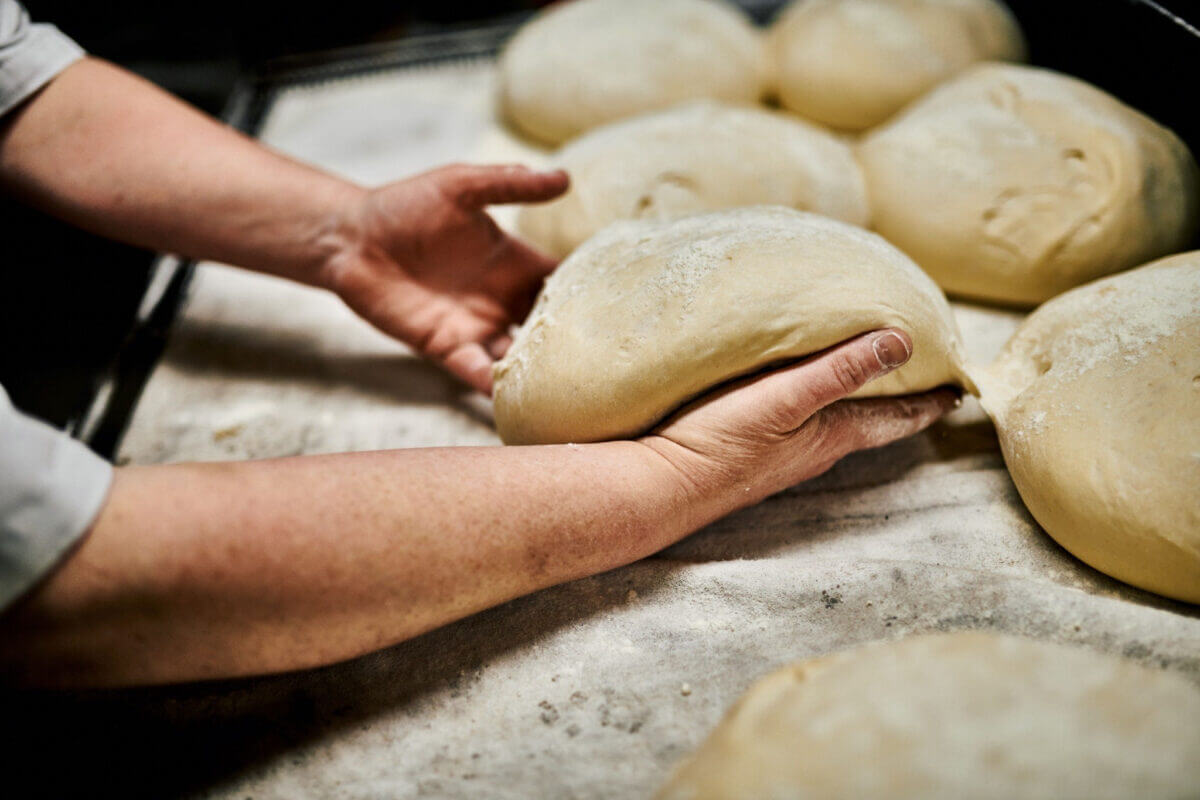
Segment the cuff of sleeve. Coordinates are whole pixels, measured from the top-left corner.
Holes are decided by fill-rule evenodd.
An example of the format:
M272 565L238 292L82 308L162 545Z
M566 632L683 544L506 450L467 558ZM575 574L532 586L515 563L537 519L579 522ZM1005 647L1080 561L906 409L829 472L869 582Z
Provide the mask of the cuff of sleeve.
M74 62L84 57L86 53L79 45L52 25L44 24L31 25L28 36L13 48L14 52L0 59L0 115L5 114L27 99Z
M90 527L107 497L113 474L112 466L81 443L61 432L15 410L0 388L0 609L5 608L25 593L54 568Z

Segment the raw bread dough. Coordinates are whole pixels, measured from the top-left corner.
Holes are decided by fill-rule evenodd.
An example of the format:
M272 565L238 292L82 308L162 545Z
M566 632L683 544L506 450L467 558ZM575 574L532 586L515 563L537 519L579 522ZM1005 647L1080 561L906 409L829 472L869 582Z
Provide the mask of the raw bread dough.
M766 73L762 37L741 10L720 0L575 0L547 10L518 31L499 59L499 97L503 115L525 134L555 145L595 126L646 111L664 108L686 99L709 98L748 104L757 102L765 91Z
M613 224L583 244L554 271L509 351L495 368L494 416L500 436L509 444L580 442L628 437L641 433L689 399L730 378L819 351L861 333L893 325L906 331L914 341L911 362L860 390L859 396L908 394L952 383L974 388L964 372L960 338L946 300L934 283L901 253L875 234L838 221L776 205L719 211L668 222L628 221Z
M571 174L572 188L563 198L551 203L524 207L517 221L521 234L560 258L609 223L622 219L668 219L684 214L748 205L779 204L819 213L859 225L868 224L865 184L850 147L823 129L784 114L763 109L734 107L699 101L665 111L640 116L595 129L566 145L554 160Z
M1173 598L1200 604L1200 255L1199 251L1168 258L1076 289L1043 305L1027 318L987 373L979 376L985 408L995 420L1005 460L1021 496L1037 521L1066 549L1095 568L1128 583Z
M914 259L951 294L1015 304L1035 304L1082 283L1187 247L1197 223L1197 167L1185 145L1170 131L1087 83L1052 71L1009 65L978 65L924 97L862 143L858 152L866 175L875 228Z
M1025 46L1019 27L1005 6L993 0L798 0L782 12L769 33L769 52L775 67L782 106L832 127L859 131L879 124L922 93L978 60L1025 60Z
M1200 778L1200 691L1181 677L1072 647L981 633L922 636L864 647L784 668L759 681L738 701L696 753L678 768L658 800L703 800L755 798L817 799L864 798L931 800L968 798L1082 800L1195 797Z

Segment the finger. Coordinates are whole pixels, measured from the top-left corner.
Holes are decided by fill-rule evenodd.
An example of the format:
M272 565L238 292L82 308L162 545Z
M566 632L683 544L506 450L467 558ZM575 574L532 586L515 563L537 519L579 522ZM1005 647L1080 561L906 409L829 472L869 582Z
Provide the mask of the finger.
M476 342L468 342L460 345L444 357L443 364L447 371L481 393L490 396L493 388L493 380L492 371L494 360L484 348L484 346Z
M504 341L509 339L505 324L501 319L491 320L460 305L446 303L443 299L423 291L414 292L394 292L360 311L367 320L386 333L407 343L420 354L440 365L453 375L485 394L490 394L492 384L491 368L495 359L489 355L484 344L499 340L497 346L504 347Z
M860 336L836 346L801 365L790 376L802 401L801 413L806 418L821 409L856 392L872 380L887 374L906 363L911 356L913 347L910 337L899 329L885 329Z
M778 369L763 376L755 376L733 385L727 393L753 395L753 407L768 410L773 423L781 432L796 429L821 409L853 393L870 381L892 371L907 361L912 351L911 338L895 328L865 334L837 345L798 364Z
M503 357L511 346L513 340L511 336L505 332L494 337L484 345L486 350L494 359L498 360Z
M523 202L543 202L559 196L568 189L569 181L567 174L561 170L535 171L521 165L453 165L439 171L443 189L459 206L477 209L487 205Z
M838 458L855 451L880 447L922 431L959 404L959 394L955 390L944 388L922 394L840 402L821 410L818 419L822 449Z

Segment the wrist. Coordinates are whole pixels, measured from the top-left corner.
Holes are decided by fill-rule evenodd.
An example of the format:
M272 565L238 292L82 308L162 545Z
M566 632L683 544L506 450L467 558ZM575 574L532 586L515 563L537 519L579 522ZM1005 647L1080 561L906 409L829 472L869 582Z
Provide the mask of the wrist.
M344 276L350 265L360 263L367 249L364 219L368 190L350 183L339 181L337 186L331 186L325 201L321 204L325 210L317 215L308 226L308 232L303 237L306 256L300 261L302 274L287 276L307 284L341 295Z
M730 487L742 485L734 476L702 455L664 436L651 433L633 442L644 452L644 457L653 463L659 482L670 486L682 510L681 518L687 529L684 534L691 533L736 509L760 499L756 493L747 491L735 492Z
M576 445L549 445L526 448L532 452L551 454L570 453L565 463L571 465L569 472L582 479L586 488L581 496L603 509L599 517L591 517L587 526L591 539L590 554L583 566L560 579L572 579L623 566L649 556L680 540L712 520L698 511L696 496L671 462L653 449L638 441L619 440Z

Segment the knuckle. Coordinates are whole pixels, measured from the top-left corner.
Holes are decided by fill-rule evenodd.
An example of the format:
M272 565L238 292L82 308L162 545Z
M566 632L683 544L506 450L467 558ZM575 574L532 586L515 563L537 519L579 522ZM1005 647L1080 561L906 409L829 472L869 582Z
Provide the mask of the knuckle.
M794 402L789 402L790 398L775 398L776 402L764 405L755 419L755 428L764 434L779 437L785 437L796 431L803 424L803 419L797 419L798 411Z
M853 354L847 353L835 358L830 365L831 373L839 388L846 394L852 393L867 383L874 375L875 370Z

